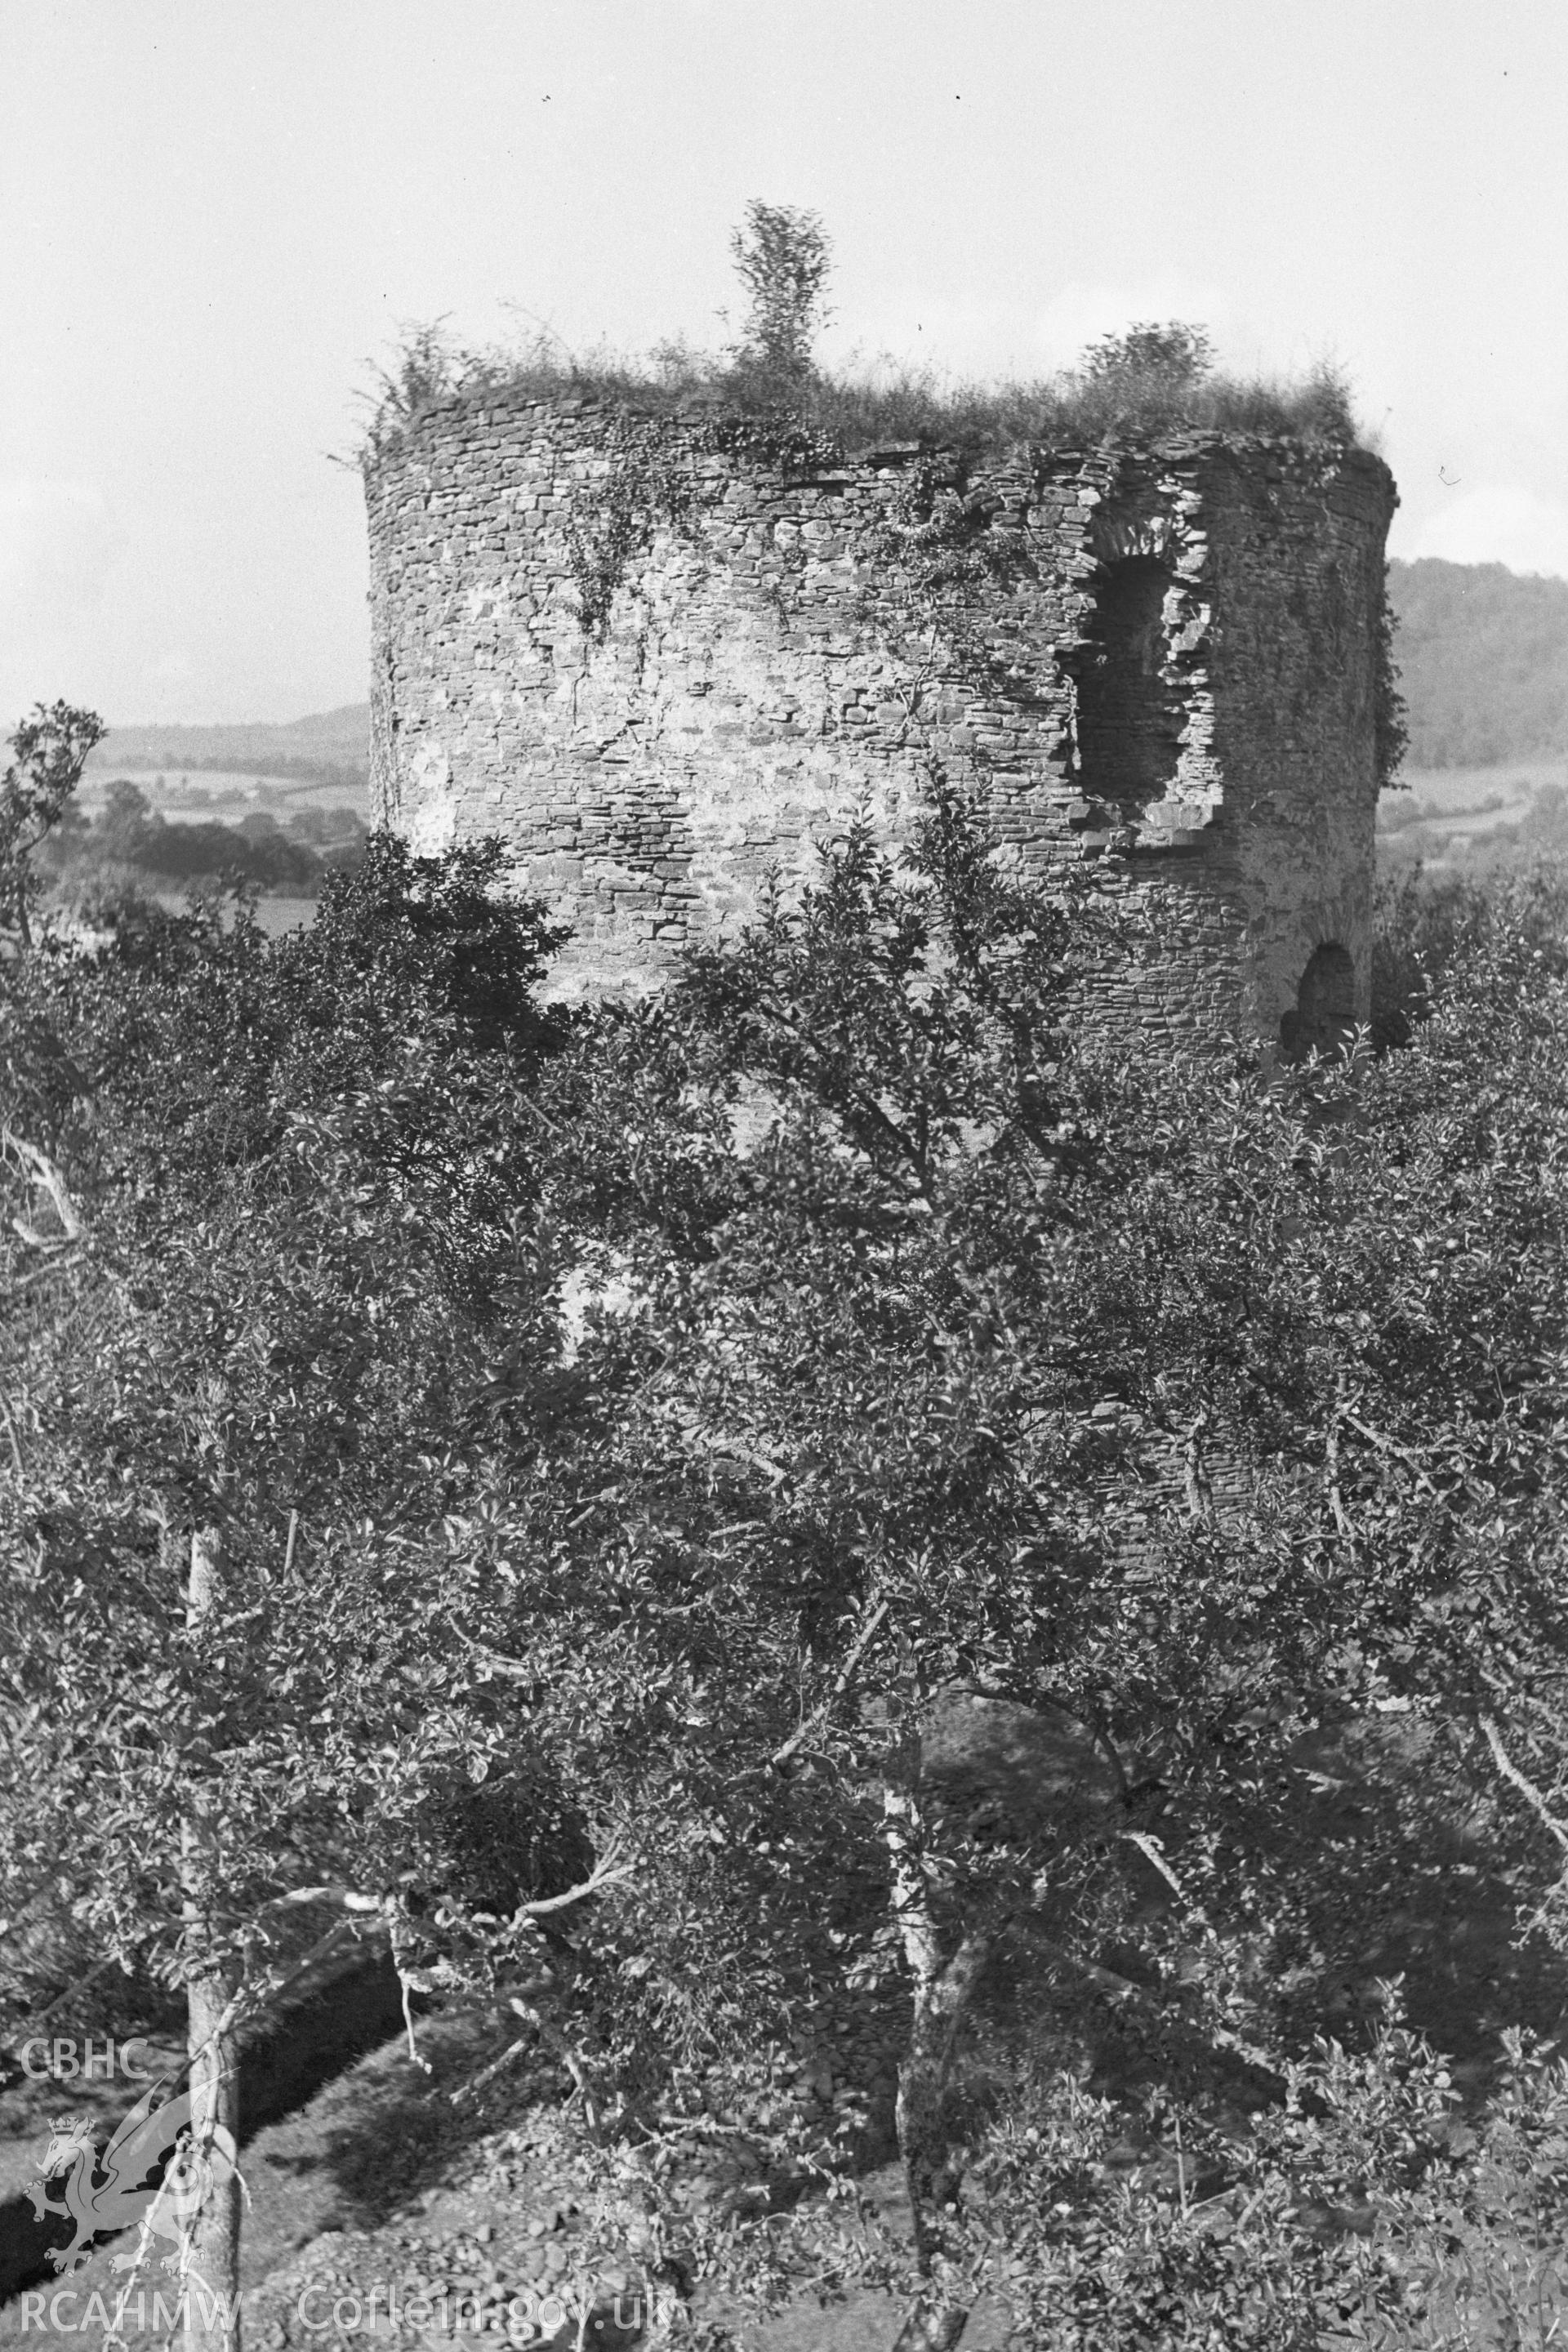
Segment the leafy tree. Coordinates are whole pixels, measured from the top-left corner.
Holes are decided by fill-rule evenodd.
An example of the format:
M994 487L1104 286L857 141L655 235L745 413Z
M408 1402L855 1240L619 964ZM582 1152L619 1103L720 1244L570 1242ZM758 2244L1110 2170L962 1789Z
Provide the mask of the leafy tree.
M755 371L784 394L801 390L816 373L812 354L815 339L828 315L824 303L824 291L831 268L831 247L818 215L809 210L753 201L748 205L743 225L731 234L731 247L735 268L750 299L743 340L737 355L742 368Z
M106 790L103 810L99 822L99 831L119 855L133 855L153 817L153 806L145 792L130 778L114 779Z
M1205 328L1176 321L1163 325L1142 323L1089 346L1082 356L1081 372L1089 383L1120 388L1125 385L1179 396L1212 372L1215 358L1212 339Z
M1216 373L1213 342L1205 329L1185 322L1140 323L1089 346L1081 357L1073 382L1073 412L1077 425L1110 434L1130 429L1152 434L1194 425L1289 431L1337 443L1353 443L1357 436L1348 385L1332 363L1320 363L1289 396L1287 418L1279 389L1258 381L1247 386ZM1380 691L1381 772L1391 777L1399 764L1405 740L1390 655L1385 646L1384 667L1388 674Z
M110 1954L135 1954L188 1989L193 2081L219 2144L233 2132L232 2039L237 2020L303 1959L292 1922L332 1914L395 1928L420 1887L508 1902L524 1936L533 1897L564 1889L584 1832L552 1797L507 1684L474 1676L442 1549L422 1544L502 1422L536 1391L546 1420L559 1409L552 1248L532 1218L531 1086L560 1034L531 992L555 938L536 908L493 902L494 848L424 863L384 843L361 877L335 877L316 931L272 946L247 919L143 912L98 957L47 944L13 974L5 1000L7 1175L19 1207L9 1244L6 1543L6 1677L18 1727L7 1748L3 1865L9 1915L26 1917L66 1879L76 1920ZM234 2292L237 2216L232 2177L201 2218L190 2259L220 2299ZM528 1833L498 1883L464 1800L484 1781L494 1812L528 1801ZM494 1400L485 1352L501 1332L520 1374L510 1405Z
M37 892L32 855L66 815L89 752L108 731L96 714L58 701L50 706L39 703L8 740L14 757L0 782L0 922L13 927L24 949L33 943L29 910Z
M598 1335L633 1367L602 1509L572 1530L595 1592L615 1596L636 1668L602 1648L595 1670L615 1734L593 1769L622 1783L631 1868L584 1931L602 1987L634 1958L642 2000L710 2085L680 2111L689 2126L768 2105L754 2057L780 2008L908 1999L898 2118L917 2221L919 2293L907 2343L953 2342L966 2301L959 2157L946 2074L969 2008L998 1953L1099 1982L1119 1941L1185 2058L1277 2087L1310 1997L1380 1925L1386 1890L1354 1885L1315 1827L1313 1759L1391 1707L1460 1808L1489 1810L1499 1864L1530 1899L1547 1884L1527 1811L1506 1823L1490 1747L1546 1738L1563 1648L1548 1366L1562 1343L1561 1061L1542 1042L1565 1017L1562 991L1505 919L1405 1055L1267 1081L1214 1067L1099 1068L1068 1042L1076 961L1071 919L999 877L963 806L941 796L910 883L853 835L797 914L776 910L732 953L703 960L662 1007L633 1016L638 1115L606 1087L605 1111L636 1145L578 1129L597 1181L620 1192L622 1287L638 1309ZM956 1686L1026 1711L1051 1763L1051 1801L1028 1819L975 1805L932 1760L931 1714ZM625 2086L647 2062L600 2011L600 2062ZM1419 1838L1408 1817L1389 1825L1384 1870L1408 1869ZM751 1148L726 1168L713 1108L742 1118ZM522 1587L505 1647L526 1658L539 1638ZM1150 1919L1132 1865L1151 1865L1176 1903ZM759 2121L752 2144L786 2169L800 2143ZM723 1952L709 2000L691 1990L694 1950ZM637 1185L695 1213L637 1222ZM659 2140L635 2105L623 2114L635 2152ZM813 1924L799 1899L831 1884L836 1899Z

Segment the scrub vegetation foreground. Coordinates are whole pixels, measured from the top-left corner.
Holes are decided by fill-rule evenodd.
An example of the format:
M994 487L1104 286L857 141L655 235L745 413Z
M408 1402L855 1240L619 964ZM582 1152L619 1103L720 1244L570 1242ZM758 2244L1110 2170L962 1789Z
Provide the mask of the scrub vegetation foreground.
M68 935L38 914L22 814L6 836L9 936L0 982L5 1204L0 1538L5 1554L0 1987L18 2039L39 2011L99 2033L183 1998L216 2135L234 2128L224 2056L243 2021L353 1937L390 1948L407 1983L492 2036L490 2071L551 2070L556 2158L582 2182L605 2268L659 2285L668 2340L744 2344L746 2305L874 2284L902 2300L904 2347L952 2346L984 2291L1025 2344L1080 2347L1546 2344L1559 2320L1568 2208L1568 2079L1553 2042L1568 1937L1568 1614L1563 1571L1568 883L1545 868L1486 898L1405 889L1385 909L1377 1036L1299 1069L1115 1055L1074 1035L1068 1005L1104 917L1009 880L972 804L933 775L911 862L896 868L860 827L827 848L815 885L648 1002L562 1009L540 1002L559 939L540 907L495 896L493 845L423 859L378 835L358 873L330 877L314 929L268 940L246 908L106 907ZM58 709L16 742L8 809L66 797L94 727ZM231 2284L240 2208L231 2176L195 2221L188 2263ZM886 2062L804 2083L788 2057L825 2021ZM857 2185L895 2142L908 2179L913 2237L887 2231Z

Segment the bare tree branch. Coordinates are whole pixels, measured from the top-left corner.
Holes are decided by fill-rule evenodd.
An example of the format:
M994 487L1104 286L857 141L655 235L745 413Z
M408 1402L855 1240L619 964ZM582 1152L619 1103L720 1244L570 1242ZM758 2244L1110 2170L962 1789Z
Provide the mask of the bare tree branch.
M367 1895L344 1885L329 1884L298 1888L261 1905L255 1917L321 1905L331 1905L346 1914L375 1917L390 1933L396 1923L394 1896ZM518 1906L511 1916L511 1924L561 1911L634 1875L634 1864L620 1858L620 1848L613 1842L585 1880L556 1895L533 1899ZM346 1918L336 1925L300 1965L311 1965L320 1953L350 1928Z
M1206 1406L1200 1410L1188 1431L1184 1448L1184 1493L1189 1517L1195 1521L1212 1517L1212 1487L1204 1461L1203 1439L1211 1417Z
M25 1467L16 1425L6 1400L0 1393L0 1418L4 1423L10 1446L16 1473L19 1479L25 1475Z
M80 1262L83 1254L79 1249L55 1255L10 1285L2 1296L6 1299L17 1297L37 1285L69 1269Z
M618 1860L618 1848L613 1843L595 1866L587 1879L559 1895L529 1901L518 1906L512 1916L513 1921L550 1914L569 1906L595 1894L605 1886L622 1882L635 1874L633 1864Z
M386 1906L384 1897L364 1895L342 1885L326 1885L297 1889L286 1895L272 1898L258 1909L258 1916L275 1911L291 1909L320 1903L331 1903L346 1911L364 1914L384 1913Z
M116 1956L111 1953L58 1993L40 2010L31 2012L29 2021L35 2028L51 2016L68 2000L79 1996L103 1976L116 1963Z
M1121 1841L1134 1845L1152 1864L1182 1901L1197 1910L1187 1891L1165 1858L1160 1841L1148 1833L1136 1831L1121 1832Z
M1328 1492L1336 1526L1342 1537L1348 1541L1353 1541L1352 1528L1343 1503L1341 1486L1339 1424L1344 1414L1344 1384L1342 1377L1339 1384L1334 1411L1329 1423L1326 1444L1326 1475Z
M252 2016L318 1968L353 1930L350 1919L340 1919L292 1963L258 1978L246 1976L223 2012L208 2039L213 2042Z
M847 1690L872 1640L888 1614L891 1603L885 1598L878 1603L855 1641L828 1696L768 1759L768 1769L781 1771L825 1720Z
M1418 1484L1435 1495L1436 1489L1415 1454L1371 1427L1347 1410L1342 1409L1342 1418L1347 1425L1354 1429L1370 1443L1385 1454L1402 1461L1415 1473Z
M535 2036L531 2031L516 2038L500 2056L479 2071L449 2095L449 2103L456 2105L479 2094L516 2058L525 2052Z
M1085 1978L1110 2000L1143 2009L1152 2015L1169 2014L1157 1991L1099 1963L1087 1958L1058 1942L1037 1936L1031 1937L1031 1949ZM1274 2063L1266 2053L1245 2037L1226 2028L1209 2023L1201 2028L1208 2039L1278 2083L1281 2080Z
M567 2072L583 2101L585 2118L591 2132L598 2129L598 2112L591 2084L580 2057L556 2026L531 2002L519 1996L511 1996L507 2004L528 2025ZM520 2037L499 2063L503 2064L525 2044L527 2037ZM454 2103L477 2085L468 2083L453 2095Z
M31 1230L19 1219L13 1219L13 1224L25 1240L36 1246L55 1248L83 1239L88 1229L58 1168L47 1154L8 1128L0 1130L0 1147L14 1153L33 1176L33 1181L49 1193L62 1229L60 1236L44 1236Z
M1544 1796L1508 1756L1496 1723L1489 1716L1482 1715L1478 1719L1499 1769L1504 1778L1521 1792L1564 1852L1568 1853L1568 1828L1554 1816Z
M527 1663L500 1653L468 1634L454 1618L448 1616L447 1622L463 1643L494 1671L514 1680L533 1683L539 1679L537 1669Z

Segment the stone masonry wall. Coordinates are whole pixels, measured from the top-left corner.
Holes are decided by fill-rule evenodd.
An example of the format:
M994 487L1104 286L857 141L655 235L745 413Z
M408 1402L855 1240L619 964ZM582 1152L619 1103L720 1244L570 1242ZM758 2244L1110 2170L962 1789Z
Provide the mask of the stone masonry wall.
M912 822L933 760L980 791L1008 854L1042 876L1084 866L1141 923L1132 956L1095 981L1084 1016L1125 1034L1242 1031L1274 1041L1315 951L1338 950L1362 1017L1369 988L1378 628L1393 482L1365 453L1194 433L1141 448L1029 452L976 469L955 452L901 443L837 462L809 440L717 414L642 418L605 403L493 394L430 410L385 445L366 469L373 579L373 791L380 814L427 852L493 831L510 844L517 883L546 897L575 928L560 988L651 985L682 946L743 922L771 872L791 884L811 870L815 843L862 805L894 841Z

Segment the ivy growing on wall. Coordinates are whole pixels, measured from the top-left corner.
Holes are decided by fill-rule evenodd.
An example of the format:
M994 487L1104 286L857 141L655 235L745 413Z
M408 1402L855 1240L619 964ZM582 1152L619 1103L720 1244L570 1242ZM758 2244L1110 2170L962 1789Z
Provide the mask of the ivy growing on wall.
M889 650L910 657L911 637L928 636L931 661L945 677L984 696L1003 693L1015 700L1028 699L1027 680L997 649L994 621L986 630L976 626L976 607L985 593L1041 577L1027 527L1011 517L994 482L965 489L963 474L948 463L922 457L910 468L884 522L865 534L862 551L876 572L894 573L898 585L877 600L885 614L890 601L903 644L889 643Z
M1374 655L1374 722L1377 772L1380 786L1386 790L1394 783L1408 747L1409 738L1405 700L1400 688L1400 670L1395 656L1396 617L1387 592L1388 566L1384 565L1384 591L1380 604Z
M569 567L576 593L579 623L584 635L603 641L616 593L635 563L647 553L661 526L690 540L695 489L684 454L689 443L671 420L620 415L612 425L607 443L608 472L572 508L564 531Z
M692 463L708 455L721 455L744 467L773 466L786 473L816 470L842 461L842 449L834 438L814 431L785 412L774 416L727 416L700 422L670 417L643 417L624 411L616 415L607 437L608 470L574 500L563 530L582 633L602 643L616 593L650 548L661 527L694 544L704 492Z
M912 721L925 695L945 689L973 699L1029 705L1039 692L1028 663L1010 658L1005 622L998 627L997 593L1038 583L1047 572L1026 517L1044 453L1017 454L1008 474L974 478L963 453L951 449L912 453L887 506L872 518L844 517L847 550L861 583L852 605L867 637L907 671L902 695ZM608 466L574 494L563 531L580 628L588 640L605 641L615 598L664 530L698 545L703 514L720 494L721 476L705 478L702 459L718 456L748 474L774 468L786 485L839 472L855 462L839 437L783 405L772 413L648 416L626 408L613 414L601 446ZM1385 783L1396 773L1407 738L1393 642L1394 616L1384 602L1375 647L1375 732L1379 775ZM780 543L773 550L773 576L762 586L788 620L791 576L801 579L810 557L806 547ZM1101 451L1108 477L1116 469L1113 452ZM984 766L984 746L972 754Z

